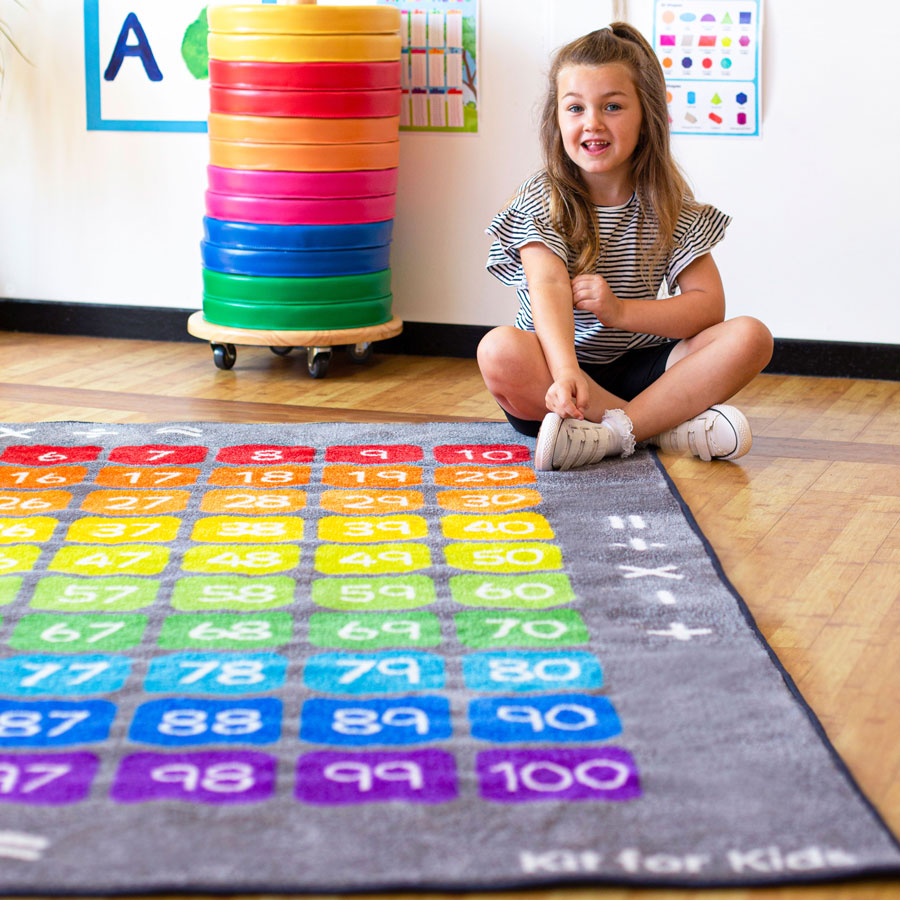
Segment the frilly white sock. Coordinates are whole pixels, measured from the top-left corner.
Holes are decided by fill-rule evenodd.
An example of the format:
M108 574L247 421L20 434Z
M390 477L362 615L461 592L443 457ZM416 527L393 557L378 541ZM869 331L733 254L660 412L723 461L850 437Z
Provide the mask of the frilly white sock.
M635 439L633 433L633 425L630 419L622 409L613 409L605 411L600 424L608 429L613 436L607 451L607 455L613 455L617 453L623 457L630 457L635 451Z

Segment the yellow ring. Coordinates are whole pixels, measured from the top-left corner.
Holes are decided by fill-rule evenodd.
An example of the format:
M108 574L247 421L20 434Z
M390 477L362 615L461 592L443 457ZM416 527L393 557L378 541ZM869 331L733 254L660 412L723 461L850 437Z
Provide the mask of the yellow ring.
M214 32L234 34L374 34L399 32L401 25L401 15L398 9L384 6L322 6L310 4L304 5L211 6L208 10L209 29Z
M399 162L399 141L366 144L362 143L328 144L268 144L214 140L209 141L211 165L227 168L278 171L301 171L305 172L375 170L397 167Z
M209 55L211 59L229 61L297 62L362 62L399 60L401 55L401 37L397 35L235 35L210 32L208 38Z
M310 144L380 143L398 140L400 116L372 118L335 118L275 117L217 114L213 113L208 116L209 139L243 143Z

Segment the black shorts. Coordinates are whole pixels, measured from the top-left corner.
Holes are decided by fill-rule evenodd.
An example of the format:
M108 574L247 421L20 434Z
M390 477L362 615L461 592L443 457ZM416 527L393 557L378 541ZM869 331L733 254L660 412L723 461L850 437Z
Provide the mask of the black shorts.
M626 402L631 400L659 378L665 371L669 356L679 341L674 340L648 347L628 351L612 362L604 364L580 363L581 369L598 384L606 390ZM510 423L518 432L536 438L541 422L520 419L503 410Z

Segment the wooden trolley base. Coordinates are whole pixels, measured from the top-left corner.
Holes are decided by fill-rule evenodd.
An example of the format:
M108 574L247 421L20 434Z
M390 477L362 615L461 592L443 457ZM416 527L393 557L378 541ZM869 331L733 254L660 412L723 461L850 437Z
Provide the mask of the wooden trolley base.
M323 377L326 373L334 346L347 346L350 357L356 362L365 362L371 355L373 342L394 337L402 331L403 321L395 317L385 323L379 325L345 329L325 330L270 330L241 328L212 324L204 319L202 310L192 314L188 319L187 330L192 335L210 342L216 366L221 369L232 369L236 359L235 345L267 346L278 355L288 355L294 347L304 347L307 354L307 367L310 375L315 378Z

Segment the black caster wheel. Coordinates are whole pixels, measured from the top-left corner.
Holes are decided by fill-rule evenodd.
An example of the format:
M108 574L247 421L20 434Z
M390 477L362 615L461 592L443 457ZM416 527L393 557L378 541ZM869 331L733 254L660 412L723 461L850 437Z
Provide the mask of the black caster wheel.
M219 344L213 343L211 346L213 352L214 362L217 368L227 370L233 367L236 360L236 350L233 344Z
M356 344L348 345L347 350L352 361L359 363L365 363L371 358L373 349L371 342L362 342Z
M290 346L269 346L272 353L278 356L285 357L289 355L294 348Z
M311 377L316 378L321 378L326 375L331 358L331 348L308 348L307 363L307 368Z

